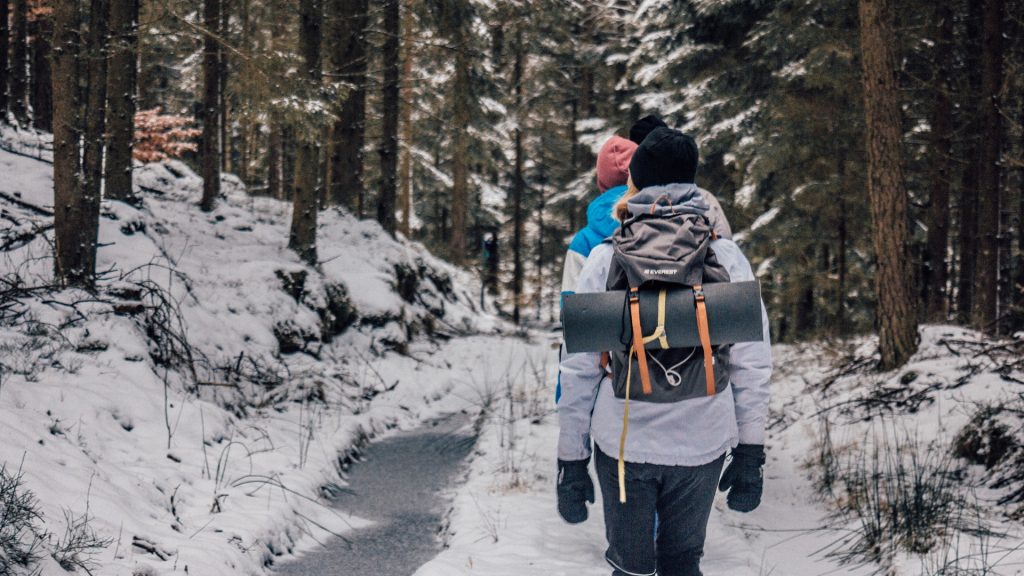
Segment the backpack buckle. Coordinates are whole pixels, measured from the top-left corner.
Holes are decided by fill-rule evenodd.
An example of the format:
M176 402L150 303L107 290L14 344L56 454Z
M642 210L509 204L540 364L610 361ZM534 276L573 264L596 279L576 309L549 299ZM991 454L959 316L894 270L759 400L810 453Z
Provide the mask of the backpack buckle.
M697 302L701 302L705 301L705 296L704 291L702 286L698 285L693 287L694 296Z

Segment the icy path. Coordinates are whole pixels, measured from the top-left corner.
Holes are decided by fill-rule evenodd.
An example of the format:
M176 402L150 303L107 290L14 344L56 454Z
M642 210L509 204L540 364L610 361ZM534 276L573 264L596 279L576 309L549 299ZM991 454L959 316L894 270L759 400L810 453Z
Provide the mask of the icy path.
M390 576L408 576L440 551L441 545L438 538L451 495L450 489L464 469L463 461L472 449L475 439L467 418L459 415L428 423L423 428L400 434L369 445L363 460L352 467L346 492L335 501L338 509L370 521L370 525L350 532L346 540L334 538L292 562L282 565L276 572L284 576L332 576L354 574L386 574Z

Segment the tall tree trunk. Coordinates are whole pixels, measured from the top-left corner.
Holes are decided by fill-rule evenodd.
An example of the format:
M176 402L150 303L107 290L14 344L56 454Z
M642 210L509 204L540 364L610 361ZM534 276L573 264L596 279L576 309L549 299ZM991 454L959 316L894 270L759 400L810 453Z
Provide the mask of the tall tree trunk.
M846 309L848 266L847 260L848 240L848 231L847 216L845 208L845 200L840 197L839 202L838 246L837 261L838 274L837 289L837 323L836 327L840 336L845 337L848 332L847 328Z
M847 334L847 318L846 303L848 288L848 266L847 257L849 238L846 205L847 189L839 190L837 201L838 205L837 244L836 253L837 280L836 291L836 314L835 329L841 338ZM847 167L846 160L847 148L836 139L832 139L835 141L834 152L836 159L836 173L837 181L843 183L849 181L846 177ZM837 128L834 122L831 127L833 131Z
M200 206L202 210L208 212L213 210L220 192L220 166L219 125L221 100L220 95L219 44L216 35L220 27L221 0L204 0L203 22L205 30L203 41L203 79L204 87L203 110L203 129L200 154L203 182L203 192Z
M908 238L908 196L905 186L902 161L902 127L895 74L893 14L888 0L859 0L860 29L869 167L868 174L868 188L873 225L872 237L877 264L876 287L878 301L877 322L880 340L881 368L887 370L903 365L917 349L919 339L907 244Z
M271 111L269 115L269 126L267 164L267 181L268 193L271 197L283 200L287 198L284 176L285 157L284 148L284 134L283 121L278 113ZM285 32L285 15L274 9L272 14L270 47L275 50L280 48L281 40Z
M108 50L109 36L107 27L109 18L107 0L91 0L90 5L88 39L85 51L87 58L86 70L88 85L86 94L85 123L85 131L83 141L83 195L87 197L101 197L102 186L106 102Z
M469 48L468 39L470 22L462 22L455 25L452 34L455 52L454 77L451 95L453 99L452 138L452 168L451 227L448 246L449 260L459 266L465 261L466 243L466 224L468 197L468 153L471 97Z
M218 110L219 114L218 123L220 131L219 139L220 149L221 171L226 172L230 171L231 148L228 136L228 113L227 88L229 69L229 64L225 42L227 42L229 25L229 0L220 0L220 20L217 33L221 40L217 45L218 51L217 55L218 67L218 93L219 99Z
M17 121L24 124L28 122L27 95L27 65L27 6L28 0L13 0L12 20L13 24L13 38L11 54L10 109Z
M305 134L300 140L296 162L293 196L293 211L289 241L289 248L295 251L303 261L311 265L317 265L316 233L319 204L319 192L317 183L319 168L319 154L315 141ZM321 81L321 60L320 55L321 41L322 6L319 0L300 0L300 9L299 50L305 72L304 76L311 88L319 85Z
M585 48L592 43L594 27L594 13L584 12L581 16L585 19L581 24L577 40L584 49L576 53L581 55L578 62L579 70L579 111L582 118L587 119L596 115L596 105L594 97L595 72L594 65L590 60L589 51Z
M30 71L31 85L29 99L32 109L32 126L39 130L52 133L52 110L53 106L52 97L51 52L50 45L52 37L52 24L50 14L39 13L30 25L31 48L30 53Z
M930 181L930 204L928 212L926 291L928 320L932 322L943 322L947 319L946 300L946 286L948 275L947 261L950 218L950 169L952 144L950 120L953 110L950 94L950 69L952 56L953 22L953 12L948 2L938 2L935 8L935 46L932 61L935 67L932 89L932 101L930 115L931 130L929 147Z
M413 178L412 159L413 138L414 130L412 113L414 96L413 83L413 61L415 57L414 42L415 42L414 31L413 4L412 0L406 0L402 21L403 54L401 88L401 138L400 183L399 202L402 215L400 229L407 238L411 236L411 220L413 207L412 194L412 182Z
M381 176L381 184L377 207L377 220L388 233L394 235L396 228L396 219L395 214L396 202L398 145L399 103L400 90L399 79L400 53L400 0L390 0L384 6L384 29L385 39L383 49L384 70L382 104L382 135L379 149Z
M367 48L368 0L329 0L331 8L331 21L333 25L332 41L334 48L332 52L332 70L337 79L350 85L350 89L341 100L337 121L332 125L329 163L331 178L328 184L328 197L333 204L356 209L358 216L363 217L364 178L365 110L367 75Z
M8 88L10 75L8 54L9 52L9 39L10 35L9 14L10 11L9 0L0 0L0 122L6 121L8 109Z
M545 258L544 231L545 222L544 219L544 213L546 206L545 192L542 187L539 194L539 199L537 224L538 228L537 234L536 263L537 272L535 297L536 299L536 308L535 319L540 322L542 314L544 297L544 284L545 280L544 267ZM541 166L544 166L542 157L542 162Z
M110 30L112 37L107 90L107 128L108 138L105 171L105 194L107 198L132 203L136 202L132 181L132 164L134 129L134 119L137 107L136 88L138 73L137 68L139 0L110 0Z
M268 173L267 177L268 193L271 197L279 199L285 199L283 180L283 132L281 127L281 123L274 113L270 115L270 127L268 143L268 158L267 163Z
M966 72L970 89L961 102L965 117L964 126L960 129L965 135L965 156L967 160L961 179L959 230L960 256L958 273L957 318L960 323L969 323L972 319L978 252L978 189L980 129L978 119L972 107L980 98L981 76L980 72L981 32L980 21L982 17L981 1L969 1L966 22L965 44L963 48Z
M816 278L811 264L817 260L817 245L811 244L805 249L804 258L808 264L807 271L798 284L798 294L795 310L795 329L802 339L811 339L816 328L815 291Z
M977 285L971 322L977 328L997 333L1000 217L1001 194L999 161L1002 149L1002 134L999 95L1002 84L1003 51L1002 46L1002 27L1005 10L1005 0L984 0L984 15L982 53L982 80L979 116L982 123L982 133L979 166L979 245L976 276Z
M524 169L525 157L523 142L522 126L525 115L523 109L523 60L522 29L517 27L515 38L515 53L513 67L512 87L514 92L514 114L517 120L514 131L514 161L512 189L512 214L513 236L512 248L513 254L513 320L516 324L520 323L524 279L523 246L524 225L523 204L525 193Z
M252 114L242 111L250 106L244 95L238 95L239 102L237 106L240 110L238 135L240 142L238 146L238 163L236 170L239 177L247 187L252 185L250 161L253 156L252 145L260 124L254 119ZM252 0L241 0L238 7L239 17L240 37L239 44L245 49L251 49L254 32L250 15L251 4ZM244 62L239 62L240 77L244 75ZM240 83L245 86L244 78L240 78Z
M80 170L79 120L77 64L79 42L78 33L79 19L77 0L55 0L53 4L54 32L53 46L54 52L53 74L54 128L54 173L55 273L59 281L67 285L88 288L93 287L95 272L96 246L98 232L99 196L83 194Z
M1016 264L1016 277L1014 293L1014 324L1013 329L1017 330L1024 329L1024 162L1018 171L1018 214L1017 218L1018 234L1018 248ZM1021 98L1018 104L1018 119L1024 123L1024 98ZM1020 149L1024 151L1024 131L1020 136ZM1024 28L1022 25L1019 29Z

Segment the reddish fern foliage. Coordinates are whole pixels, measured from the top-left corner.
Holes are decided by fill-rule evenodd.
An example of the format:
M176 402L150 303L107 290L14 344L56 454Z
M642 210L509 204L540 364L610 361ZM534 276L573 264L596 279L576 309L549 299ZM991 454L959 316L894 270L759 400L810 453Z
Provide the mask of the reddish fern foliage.
M177 158L188 152L193 152L197 150L196 138L201 134L201 130L192 127L193 119L188 117L163 113L160 107L136 112L135 123L133 157L143 163L158 162L173 158Z

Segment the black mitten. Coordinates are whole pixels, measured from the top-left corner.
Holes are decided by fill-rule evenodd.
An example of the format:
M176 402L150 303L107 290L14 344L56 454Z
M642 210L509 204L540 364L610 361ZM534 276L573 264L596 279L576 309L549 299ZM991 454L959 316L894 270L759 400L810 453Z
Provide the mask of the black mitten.
M739 444L731 453L732 459L721 479L719 486L720 491L728 491L727 504L733 510L741 512L750 512L757 508L761 501L763 486L763 479L762 468L766 459L763 445Z
M574 461L558 460L558 479L557 486L558 508L559 513L564 520L572 524L580 523L586 520L588 516L586 502L594 503L595 499L594 486L588 472L589 459Z

